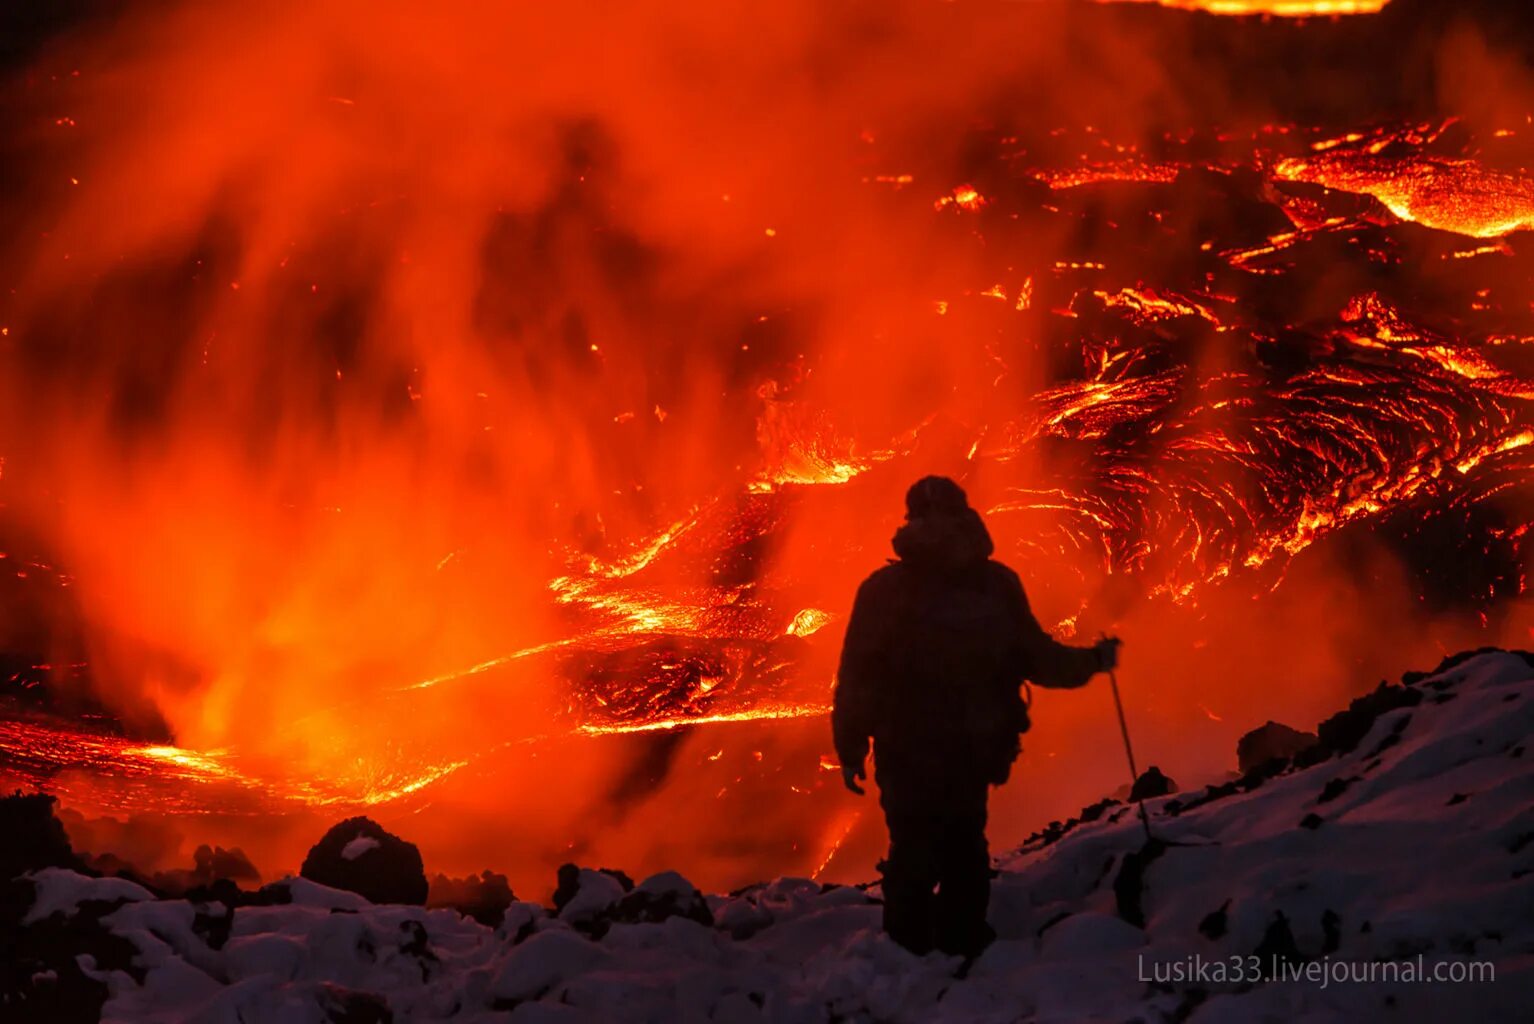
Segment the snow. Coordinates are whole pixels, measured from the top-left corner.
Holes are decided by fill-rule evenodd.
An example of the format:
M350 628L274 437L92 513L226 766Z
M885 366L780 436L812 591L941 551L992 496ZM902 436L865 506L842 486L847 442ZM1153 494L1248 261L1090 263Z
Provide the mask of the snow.
M574 924L591 920L617 903L626 894L623 885L614 876L597 870L580 869L576 895L560 910L560 919Z
M371 906L365 898L349 891L332 888L299 876L291 876L279 882L291 893L292 905L321 910L359 910Z
M64 868L47 868L28 875L37 888L34 903L22 923L29 924L46 919L55 913L73 914L82 903L100 901L106 902L151 900L154 896L147 889L126 879L116 878L88 878Z
M614 921L597 941L579 929L614 909L625 894L616 878L582 870L573 899L556 915L531 903L513 903L501 927L489 929L451 910L379 905L299 879L289 880L292 904L236 909L229 942L215 951L192 929L199 907L184 901L154 901L139 885L51 870L38 873L32 920L94 900L126 901L102 921L136 948L142 983L121 971L99 971L111 988L105 1020L212 1024L326 1020L351 992L383 1000L398 1021L759 1021L766 1022L1187 1020L1195 1024L1253 1021L1521 1019L1534 986L1534 752L1534 672L1520 656L1486 653L1418 684L1422 703L1381 715L1353 752L1209 799L1202 789L1149 800L1155 831L1169 846L1144 869L1141 889L1124 893L1143 915L1143 928L1125 919L1114 885L1126 856L1145 841L1132 807L1118 806L1049 844L1039 839L1000 858L990 915L1000 939L960 979L956 960L937 954L917 959L881 935L877 888L822 888L811 880L787 878L708 900L714 927L679 917L644 925ZM1280 914L1299 953L1317 963L1358 964L1423 956L1427 964L1492 960L1496 982L1416 984L1388 979L1326 985L1278 979L1242 985L1190 980L1152 983L1145 974L1158 964L1245 959L1280 931ZM693 887L667 871L636 887L647 894L689 896Z
M579 975L610 956L603 948L570 930L548 930L536 934L511 950L490 986L491 993L499 999L521 1001L537 998L565 979Z
M1041 951L1045 957L1064 959L1079 956L1095 956L1124 953L1135 950L1146 943L1146 933L1117 916L1097 911L1088 911L1071 915L1046 931L1042 937Z
M341 852L342 859L349 861L354 860L371 850L379 847L380 843L376 838L366 835L359 834L345 845Z

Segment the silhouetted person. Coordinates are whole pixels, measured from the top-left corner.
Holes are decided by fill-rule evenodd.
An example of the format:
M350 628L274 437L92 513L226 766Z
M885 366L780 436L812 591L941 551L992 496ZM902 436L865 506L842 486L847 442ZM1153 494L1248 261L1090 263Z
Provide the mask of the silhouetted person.
M1118 639L1106 639L1091 648L1076 648L1056 643L1035 620L1017 574L992 558L993 544L983 523L956 482L943 477L925 477L906 493L907 520L892 539L897 559L872 574L859 588L846 632L832 714L835 743L847 787L859 795L872 739L877 783L890 834L890 848L883 866L884 928L895 941L920 955L934 948L960 955L977 955L995 936L985 921L991 881L986 833L988 788L1007 780L1029 720L1020 689L1025 679L1045 687L1074 688L1116 664Z

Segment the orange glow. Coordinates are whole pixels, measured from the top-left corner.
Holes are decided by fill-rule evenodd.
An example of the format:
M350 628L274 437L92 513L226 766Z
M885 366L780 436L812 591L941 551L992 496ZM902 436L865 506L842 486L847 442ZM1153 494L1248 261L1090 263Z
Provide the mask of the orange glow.
M971 213L976 212L983 208L987 202L985 198L977 189L970 185L962 185L954 187L950 194L939 198L933 206L940 211L949 207Z
M1490 169L1471 159L1438 158L1425 155L1389 156L1381 152L1392 137L1387 136L1360 147L1358 143L1368 137L1361 135L1318 144L1315 156L1284 158L1273 170L1280 179L1317 184L1333 189L1373 196L1397 217L1430 227L1478 238L1498 237L1534 226L1534 177Z
M819 878L829 867L832 861L837 855L848 837L859 822L862 816L861 811L854 811L846 814L834 824L825 852L809 875L811 879Z
M1170 182L1175 180L1181 168L1172 164L1147 164L1139 161L1126 160L1120 161L1089 164L1078 168L1041 170L1033 171L1034 176L1045 182L1053 189L1062 190L1106 182Z
M802 637L810 636L821 629L831 621L831 617L826 612L813 608L806 608L796 614L786 631L790 635Z
M1165 7L1204 12L1217 15L1242 16L1269 16L1295 18L1343 16L1378 13L1389 4L1391 0L1099 0L1099 2L1153 2Z
M829 713L831 707L827 704L817 705L797 705L781 707L759 707L751 710L724 714L679 716L674 718L665 718L620 725L587 725L580 728L581 733L594 736L618 735L657 731L667 731L685 727L756 721L765 721L809 717L820 717Z

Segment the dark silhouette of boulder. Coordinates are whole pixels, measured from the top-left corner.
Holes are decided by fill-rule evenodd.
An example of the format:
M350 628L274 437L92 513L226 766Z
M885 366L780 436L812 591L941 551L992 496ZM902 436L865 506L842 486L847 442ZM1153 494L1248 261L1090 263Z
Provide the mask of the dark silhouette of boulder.
M1260 943L1251 953L1265 965L1281 962L1292 967L1306 962L1311 958L1306 956L1299 950L1288 919L1281 911L1276 911Z
M1232 901L1228 898L1220 907L1206 915L1199 923L1198 930L1201 935L1210 940L1216 940L1224 936L1228 930L1228 912Z
M1507 649L1491 646L1464 651L1444 657L1436 667L1429 671L1406 671L1401 678L1401 683L1405 686L1415 686L1425 679L1445 673L1474 658L1484 654L1508 653L1517 656L1534 668L1534 652L1518 649Z
M1237 745L1238 768L1243 775L1275 760L1289 760L1316 743L1317 736L1271 720L1262 726L1250 731L1241 737Z
M261 881L260 874L243 850L237 847L226 850L221 847L210 847L205 844L198 847L194 854L194 876L200 883L209 884L220 879L228 879L237 883L246 882L259 885Z
M486 870L477 875L464 878L452 878L442 874L434 874L430 880L427 906L432 907L450 907L488 927L498 927L504 919L507 909L516 898L506 875Z
M1145 875L1151 864L1166 852L1168 846L1160 840L1150 839L1139 847L1126 853L1120 862L1113 884L1116 905L1119 917L1136 927L1144 928L1146 921L1144 906Z
M390 833L367 817L354 817L332 827L310 851L301 866L300 876L322 885L355 893L376 904L425 905L429 889L420 854L416 846Z
M64 867L79 870L83 865L72 849L64 827L54 814L55 797L44 794L23 794L19 791L0 799L0 835L5 838L0 844L0 881L7 881L23 873L50 867Z
M221 882L233 883L237 888L243 884L251 888L259 887L262 880L260 874L241 848L228 849L202 844L194 851L194 867L189 871L179 869L155 874L152 879L154 887L173 895L184 895L194 890L208 889Z
M121 901L84 901L72 914L54 913L40 920L25 922L37 898L37 883L21 875L48 868L89 871L71 847L67 833L54 812L56 798L43 794L17 793L0 798L0 1019L66 1024L99 1020L109 990L105 983L84 973L81 960L98 968L132 970L136 948L126 940L109 933L99 919L117 908Z
M1178 790L1175 781L1162 773L1158 767L1153 765L1148 768L1136 780L1127 797L1131 802L1165 796Z
M386 999L376 994L348 989L332 982L323 982L316 994L318 1005L326 1020L338 1024L393 1024L395 1019Z
M1408 686L1392 686L1382 682L1375 690L1352 701L1346 709L1331 716L1318 726L1316 743L1296 758L1296 763L1302 766L1318 763L1331 757L1352 752L1368 734L1379 716L1400 708L1417 706L1425 696L1421 689Z

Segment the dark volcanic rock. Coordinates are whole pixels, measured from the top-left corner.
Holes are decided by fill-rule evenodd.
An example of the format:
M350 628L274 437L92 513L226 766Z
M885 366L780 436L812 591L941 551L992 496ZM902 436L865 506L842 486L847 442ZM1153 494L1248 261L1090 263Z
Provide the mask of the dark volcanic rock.
M235 911L232 906L222 901L207 901L196 907L191 930L212 949L217 951L222 949L231 935Z
M386 1000L379 995L348 989L334 983L323 982L317 994L318 1005L326 1020L335 1024L393 1024L394 1016Z
M354 817L334 826L309 852L300 871L302 877L323 885L356 893L374 903L425 905L429 893L420 852L416 846L390 833L367 817Z
M1508 649L1489 646L1464 651L1444 657L1436 667L1430 671L1409 671L1403 674L1401 679L1402 685L1415 686L1425 679L1442 674L1480 655L1503 653L1511 654L1519 657L1534 668L1534 652L1517 649Z
M1260 943L1252 952L1265 965L1280 962L1290 965L1304 963L1309 959L1299 950L1288 920L1281 911L1276 911Z
M1167 851L1166 843L1154 839L1148 841L1141 847L1128 853L1123 857L1113 883L1117 911L1120 917L1134 926L1144 928L1146 920L1143 902L1146 872L1154 861Z
M23 873L50 867L64 867L79 870L83 865L72 849L64 827L54 814L55 798L41 793L24 795L18 792L0 799L0 869L0 881L7 881Z
M261 884L261 875L243 851L238 847L229 849L202 844L194 851L194 866L190 871L178 870L156 873L151 879L154 887L172 895L183 895L191 891L210 888L221 882L256 887Z
M1228 912L1232 901L1227 899L1220 907L1206 915L1199 923L1198 930L1206 939L1216 940L1224 936L1228 930Z
M108 931L101 919L118 909L122 901L85 901L71 915L59 912L29 924L21 923L33 900L34 886L29 880L0 882L0 1020L44 1024L67 1024L99 1021L109 990L104 982L85 973L82 963L94 971L121 970L141 984L146 972L133 961L138 952L131 942Z
M1270 720L1266 724L1243 735L1237 743L1238 768L1244 775L1274 760L1289 760L1318 741L1316 735Z
M552 898L555 911L560 913L579 894L582 880L582 869L576 864L567 862L557 869L557 885ZM617 869L599 868L593 870L599 874L609 876L616 882L623 893L631 892L635 886L632 880L625 872Z
M1346 792L1347 788L1361 779L1359 775L1334 778L1328 781L1316 799L1317 804L1326 803L1336 799Z
M72 913L56 912L41 920L24 923L36 899L37 884L19 875L48 868L61 868L90 873L73 851L63 826L54 813L55 798L43 794L17 795L0 798L0 923L0 1020L54 1024L97 1021L109 993L107 985L83 972L81 961L98 969L125 971L142 981L142 969L133 964L137 950L130 942L107 931L100 919L116 910L122 901L83 901Z
M1368 734L1378 716L1403 707L1411 707L1420 703L1424 695L1422 689L1406 686L1392 686L1382 682L1376 690L1352 701L1348 708L1328 718L1318 726L1318 742L1303 752L1296 760L1304 767L1337 755L1352 752Z
M198 847L194 854L194 876L200 884L210 884L220 879L227 879L237 883L246 882L259 885L261 880L260 874L243 850L237 847L226 850L222 847L210 847L205 844Z
M1128 796L1130 802L1164 796L1177 791L1176 782L1162 773L1158 767L1153 765L1148 768L1136 780Z
M484 870L480 875L459 879L440 874L433 875L429 882L428 907L449 907L489 927L498 927L503 920L507 909L516 898L506 875Z
M51 867L81 870L85 867L73 851L63 826L54 813L55 799L47 795L18 793L0 798L0 1020L57 1024L98 1020L108 994L107 985L84 974L77 958L82 954L95 955L97 964L127 963L134 951L130 944L108 935L99 924L100 905L70 918L60 913L32 924L22 924L35 901L36 884L20 875Z

